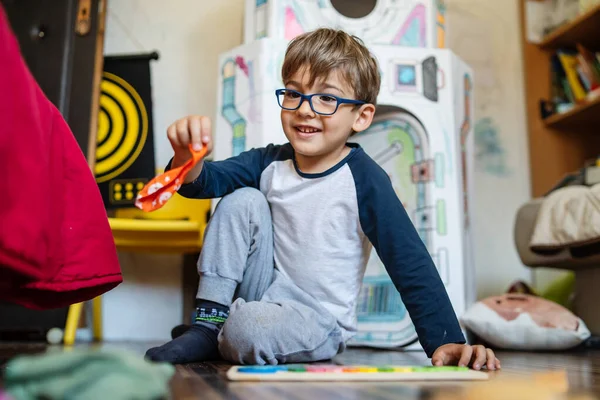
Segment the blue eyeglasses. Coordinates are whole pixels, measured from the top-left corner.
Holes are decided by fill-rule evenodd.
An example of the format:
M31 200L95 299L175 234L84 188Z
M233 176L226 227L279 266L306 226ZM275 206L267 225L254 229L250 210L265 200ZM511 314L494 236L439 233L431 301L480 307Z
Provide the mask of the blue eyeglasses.
M318 94L305 95L297 91L289 89L279 89L275 91L277 97L279 106L286 110L297 110L301 105L304 100L308 101L311 108L316 114L325 115L331 115L336 112L340 104L348 104L361 105L367 103L363 101L342 98L329 94Z

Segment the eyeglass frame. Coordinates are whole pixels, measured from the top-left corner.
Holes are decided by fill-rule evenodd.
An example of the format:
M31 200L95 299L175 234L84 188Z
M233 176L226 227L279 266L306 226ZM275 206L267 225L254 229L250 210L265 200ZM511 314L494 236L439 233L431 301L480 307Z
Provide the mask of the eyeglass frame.
M358 100L343 98L331 94L325 93L317 93L306 95L302 93L292 89L284 89L276 89L275 92L279 106L284 110L293 111L299 109L305 100L308 101L310 107L313 112L317 114L322 115L329 116L335 114L341 103L342 104L349 104L360 105L367 104L366 102ZM314 108L312 101L312 96L322 95L334 98L337 100L336 107L332 113L325 113L317 112ZM300 101L297 107L293 108L287 108L282 105L278 96L286 91L295 93L300 96Z

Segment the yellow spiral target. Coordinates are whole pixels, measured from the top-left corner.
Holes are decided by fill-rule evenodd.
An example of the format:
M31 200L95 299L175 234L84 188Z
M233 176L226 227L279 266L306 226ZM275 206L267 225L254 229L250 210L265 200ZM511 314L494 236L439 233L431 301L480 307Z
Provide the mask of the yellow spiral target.
M100 107L98 122L95 174L96 180L99 183L108 181L118 176L128 169L135 161L142 150L147 139L148 129L148 117L146 108L141 98L134 88L121 78L108 72L104 72L101 84Z

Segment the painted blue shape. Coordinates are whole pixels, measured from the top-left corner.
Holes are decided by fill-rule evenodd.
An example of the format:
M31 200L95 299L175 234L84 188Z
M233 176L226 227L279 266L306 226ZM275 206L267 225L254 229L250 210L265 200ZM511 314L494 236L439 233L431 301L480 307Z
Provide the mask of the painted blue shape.
M245 137L234 137L232 140L232 152L233 156L236 156L240 154L245 151L246 144L245 139Z
M412 86L416 84L416 74L414 66L404 65L400 65L397 67L398 79L398 83L402 85L408 85Z
M421 42L420 37L420 27L418 19L415 18L414 20L410 22L410 25L403 36L400 41L400 46L415 47L419 47Z
M237 371L241 373L262 373L269 374L278 372L283 371L287 371L287 367L277 366L252 366L250 367L240 367Z
M222 83L223 93L221 113L232 128L233 132L232 146L233 148L233 156L238 155L245 150L245 132L246 122L242 115L237 110L235 104L235 73L234 75L224 78ZM224 64L227 65L231 65L235 62L231 59Z
M269 1L267 0L256 0L256 7L259 7L266 4Z
M434 158L435 170L435 181L436 187L441 188L445 187L444 186L444 154L442 153L436 153Z
M244 123L245 121L239 112L232 106L228 106L228 107L223 108L222 113L223 116L232 126L238 123Z

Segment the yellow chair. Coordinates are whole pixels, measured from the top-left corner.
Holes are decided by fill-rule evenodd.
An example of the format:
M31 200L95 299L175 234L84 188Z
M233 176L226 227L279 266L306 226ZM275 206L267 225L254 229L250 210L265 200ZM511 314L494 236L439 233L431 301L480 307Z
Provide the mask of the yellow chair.
M116 211L115 218L108 218L118 250L127 251L162 253L184 253L199 252L202 246L206 226L211 208L211 200L194 200L185 198L176 193L162 208L150 213L144 212L136 208L121 209Z
M195 254L200 252L204 237L204 233L211 211L211 200L191 200L175 194L162 208L153 212L147 213L136 208L118 209L114 218L108 218L115 242L117 250L134 252ZM75 336L83 307L83 303L70 305L65 328L64 345L72 345L75 341ZM102 340L102 309L101 296L92 300L93 336L95 340Z

